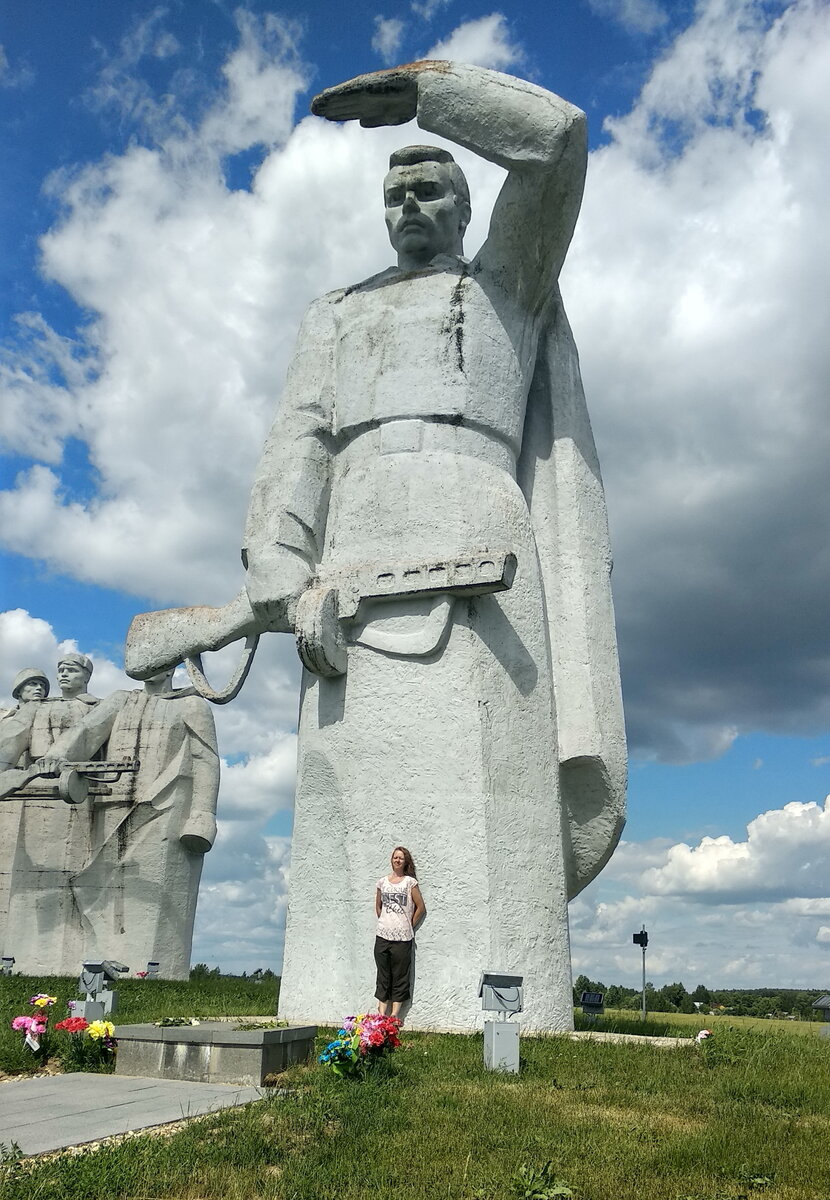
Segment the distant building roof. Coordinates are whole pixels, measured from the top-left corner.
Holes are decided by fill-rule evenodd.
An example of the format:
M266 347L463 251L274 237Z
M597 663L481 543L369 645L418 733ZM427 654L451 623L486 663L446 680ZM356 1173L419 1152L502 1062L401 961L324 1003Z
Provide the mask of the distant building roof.
M818 1009L830 1009L830 994L826 994L813 1002L812 1007Z

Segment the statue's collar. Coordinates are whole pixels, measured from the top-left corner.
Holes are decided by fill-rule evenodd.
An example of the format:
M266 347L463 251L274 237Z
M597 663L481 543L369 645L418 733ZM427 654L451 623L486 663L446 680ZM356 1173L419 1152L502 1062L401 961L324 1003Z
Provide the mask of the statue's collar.
M437 254L426 266L413 270L404 270L396 266L389 269L389 276L394 279L409 279L430 274L442 273L463 274L470 268L470 261L463 256L450 254Z

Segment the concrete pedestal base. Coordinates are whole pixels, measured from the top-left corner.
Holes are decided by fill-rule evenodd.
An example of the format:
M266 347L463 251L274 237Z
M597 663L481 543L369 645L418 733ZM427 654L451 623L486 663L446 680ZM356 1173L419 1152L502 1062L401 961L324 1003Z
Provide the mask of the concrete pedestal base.
M185 1080L209 1083L233 1083L263 1086L269 1076L279 1073L292 1064L309 1060L313 1054L316 1026L296 1026L285 1028L242 1031L225 1022L204 1022L198 1026L160 1027L150 1024L123 1025L117 1028L118 1050L116 1060L116 1075Z

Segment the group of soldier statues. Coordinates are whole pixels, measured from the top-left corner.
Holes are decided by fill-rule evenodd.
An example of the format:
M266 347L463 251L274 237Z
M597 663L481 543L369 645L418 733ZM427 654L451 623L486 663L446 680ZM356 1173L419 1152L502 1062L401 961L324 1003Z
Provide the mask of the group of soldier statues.
M204 856L215 840L219 769L215 727L210 706L190 689L172 689L172 669L152 677L141 689L117 691L102 700L88 692L93 662L82 653L68 652L57 662L57 697L44 670L29 667L18 672L11 691L17 705L0 716L0 950L25 974L74 974L83 960L117 959L136 972L157 961L159 976L176 979L188 978L195 909Z

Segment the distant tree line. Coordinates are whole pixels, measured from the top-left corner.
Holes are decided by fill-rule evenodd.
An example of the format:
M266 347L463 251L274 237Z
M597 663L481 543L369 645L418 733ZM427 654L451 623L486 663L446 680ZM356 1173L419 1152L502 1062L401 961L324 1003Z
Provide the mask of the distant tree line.
M649 1012L707 1013L722 1010L730 1015L780 1019L792 1016L802 1020L824 1020L821 1012L812 1008L812 1003L828 989L811 991L791 989L710 989L701 984L690 993L681 982L670 983L656 990L652 983L646 982L646 1005ZM603 992L606 1008L640 1010L642 990L618 985L607 986L599 981L593 981L581 973L574 981L574 1003L578 1005L582 991Z
M219 967L209 968L205 963L199 963L190 968L190 980L196 980L217 979L221 977L222 973ZM239 976L231 972L225 974L226 978L235 978L250 979L256 981L267 981L278 978L270 968L258 968L249 975L244 970Z

